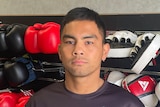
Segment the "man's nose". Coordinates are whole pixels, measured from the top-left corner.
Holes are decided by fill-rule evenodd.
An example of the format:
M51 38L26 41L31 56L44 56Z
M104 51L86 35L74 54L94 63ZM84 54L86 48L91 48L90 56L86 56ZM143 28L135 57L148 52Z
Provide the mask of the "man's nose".
M82 44L77 43L74 48L73 53L74 56L80 55L84 55L83 47L84 48L82 45Z

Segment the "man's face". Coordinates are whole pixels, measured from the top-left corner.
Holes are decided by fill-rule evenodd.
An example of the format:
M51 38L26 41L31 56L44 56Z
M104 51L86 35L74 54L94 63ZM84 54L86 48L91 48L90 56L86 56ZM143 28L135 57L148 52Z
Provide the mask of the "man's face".
M59 56L62 62L65 69L65 72L69 74L70 75L78 77L84 77L94 73L95 72L100 72L101 61L106 59L107 54L109 49L109 45L104 45L102 41L103 38L100 31L94 21L90 21L87 20L83 21L73 21L65 25L63 32L62 30L61 39L61 43L59 47Z

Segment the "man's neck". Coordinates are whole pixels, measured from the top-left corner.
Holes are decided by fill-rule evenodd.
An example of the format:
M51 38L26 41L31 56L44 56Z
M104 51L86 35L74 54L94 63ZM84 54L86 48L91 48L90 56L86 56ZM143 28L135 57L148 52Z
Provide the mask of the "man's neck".
M85 77L80 77L78 78L66 79L65 81L65 85L68 90L74 93L79 94L88 94L92 93L96 91L103 85L104 82L105 81L100 78L92 79Z

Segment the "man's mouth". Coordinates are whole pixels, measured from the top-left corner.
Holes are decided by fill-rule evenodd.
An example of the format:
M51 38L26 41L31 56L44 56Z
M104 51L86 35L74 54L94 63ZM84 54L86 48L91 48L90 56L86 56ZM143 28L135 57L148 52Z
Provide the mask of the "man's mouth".
M71 64L78 65L82 65L88 62L84 61L85 60L75 60L71 62L73 63Z

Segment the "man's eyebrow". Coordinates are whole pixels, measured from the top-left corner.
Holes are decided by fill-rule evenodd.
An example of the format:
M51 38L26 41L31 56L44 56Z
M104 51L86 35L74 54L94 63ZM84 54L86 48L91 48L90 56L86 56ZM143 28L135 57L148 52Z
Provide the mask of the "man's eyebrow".
M84 36L83 39L92 38L97 38L97 36L95 35L86 35L88 36Z
M65 34L64 36L63 34L63 39L68 38L75 39L75 37L70 35Z
M94 38L98 38L97 37L96 35L87 35L83 37L81 38L83 39ZM68 38L75 39L75 37L74 36L65 34L64 36L63 34L63 39Z

